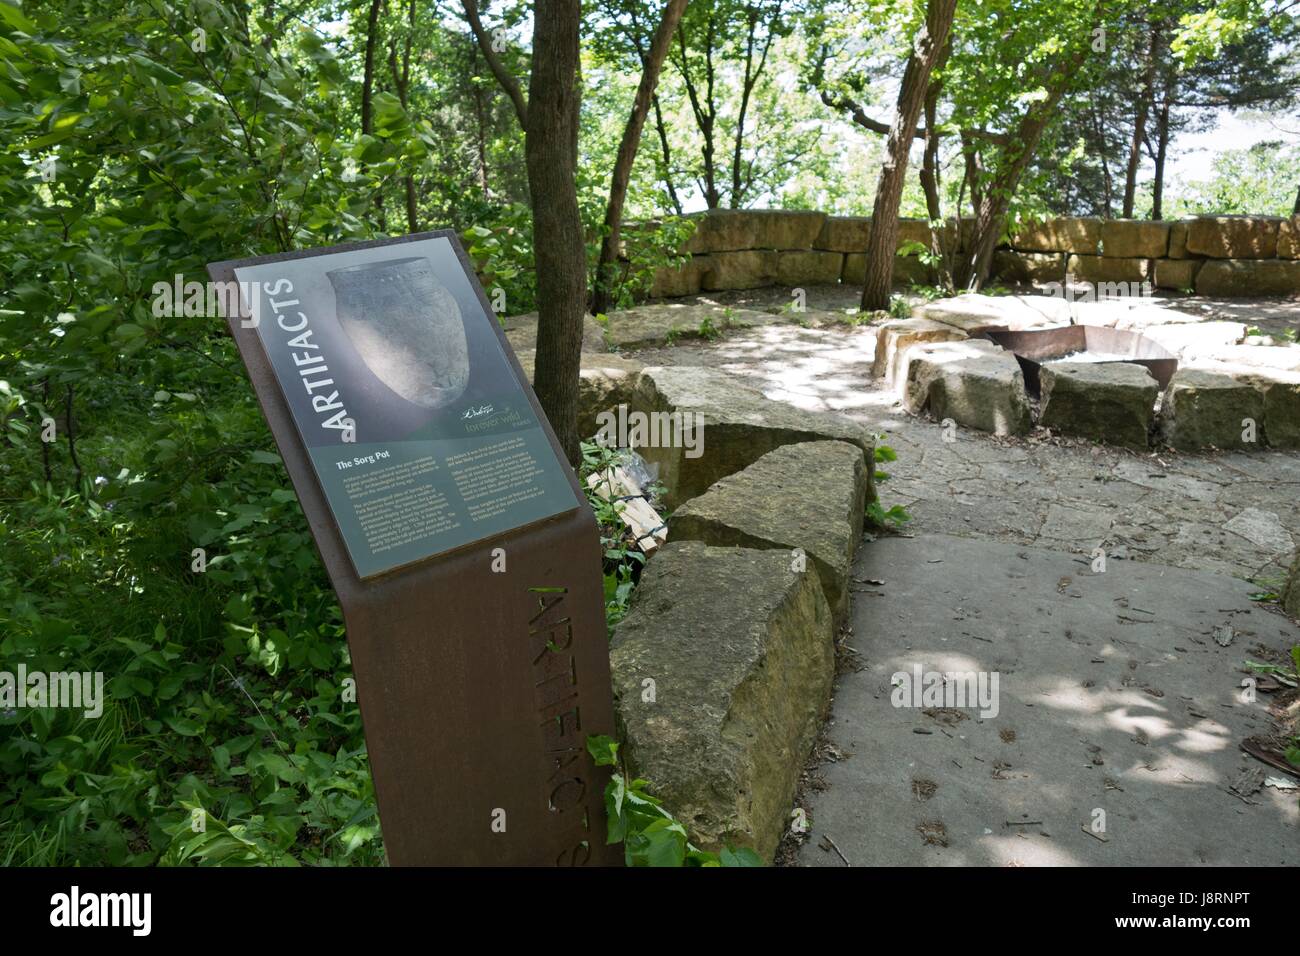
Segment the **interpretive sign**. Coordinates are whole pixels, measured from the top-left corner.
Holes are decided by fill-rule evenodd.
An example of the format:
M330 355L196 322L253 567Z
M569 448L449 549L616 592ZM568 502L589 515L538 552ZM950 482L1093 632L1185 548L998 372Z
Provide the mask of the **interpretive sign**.
M238 311L227 318L343 609L388 858L395 864L574 864L619 862L622 853L605 845L602 794L606 777L585 752L586 736L614 731L598 535L594 518L453 232L444 231L211 265L210 278L237 292Z
M576 507L564 474L518 379L512 374L505 353L448 238L442 237L389 246L358 248L296 260L235 267L234 276L248 295L257 331L357 573L365 578Z

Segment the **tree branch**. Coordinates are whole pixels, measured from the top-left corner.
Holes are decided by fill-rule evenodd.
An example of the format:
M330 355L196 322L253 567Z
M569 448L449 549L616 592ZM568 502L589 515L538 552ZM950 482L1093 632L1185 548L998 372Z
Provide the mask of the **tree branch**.
M518 80L505 66L492 48L492 39L483 27L479 14L477 0L461 0L466 19L483 54L491 71L512 101L522 129L528 130L527 104Z

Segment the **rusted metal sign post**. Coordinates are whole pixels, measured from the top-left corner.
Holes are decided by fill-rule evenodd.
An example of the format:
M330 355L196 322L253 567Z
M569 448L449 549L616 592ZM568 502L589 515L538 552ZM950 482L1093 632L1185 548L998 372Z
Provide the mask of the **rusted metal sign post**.
M593 765L584 745L587 735L614 731L598 530L579 487L454 233L438 231L394 239L211 264L208 273L226 292L238 288L238 309L226 308L231 329L343 610L388 857L394 865L618 864L619 849L606 847L602 792L607 774Z

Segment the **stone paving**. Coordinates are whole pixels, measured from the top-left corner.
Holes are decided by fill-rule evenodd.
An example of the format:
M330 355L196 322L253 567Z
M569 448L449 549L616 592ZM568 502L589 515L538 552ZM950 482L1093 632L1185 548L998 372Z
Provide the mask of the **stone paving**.
M876 333L872 326L829 325L827 311L853 307L855 291L838 286L807 289L807 313L794 321L732 331L713 342L681 340L677 345L627 353L646 365L699 365L717 368L743 378L770 397L810 411L834 411L872 425L899 454L879 489L883 505L904 504L914 516L907 531L985 537L1086 554L1102 546L1112 558L1148 561L1236 576L1279 587L1300 535L1300 454L1260 450L1211 454L1139 453L1073 440L1044 439L1041 431L1019 438L999 438L963 428L949 433L935 423L907 415L894 393L871 375ZM1221 314L1275 330L1300 327L1300 303L1279 301L1244 304L1186 297L1166 303L1211 319ZM768 289L696 299L759 311L778 309L791 300L788 291Z

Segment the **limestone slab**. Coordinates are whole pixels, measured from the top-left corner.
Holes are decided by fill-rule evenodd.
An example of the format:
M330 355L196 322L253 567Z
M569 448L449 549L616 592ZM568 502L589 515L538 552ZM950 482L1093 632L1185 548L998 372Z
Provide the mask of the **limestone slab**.
M711 545L775 549L791 556L792 563L799 563L793 549L802 549L807 568L819 576L823 591L837 620L846 617L849 601L849 569L862 534L868 486L867 466L860 447L842 442L826 441L786 445L766 454L741 471L721 479L701 495L685 503L671 516L670 540L699 540Z
M716 851L727 845L750 847L770 861L788 821L800 775L827 709L834 668L832 616L815 574L791 570L789 556L781 551L714 547L696 541L668 541L650 561L633 596L628 615L614 630L610 656L617 717L629 764L683 824L701 848Z

